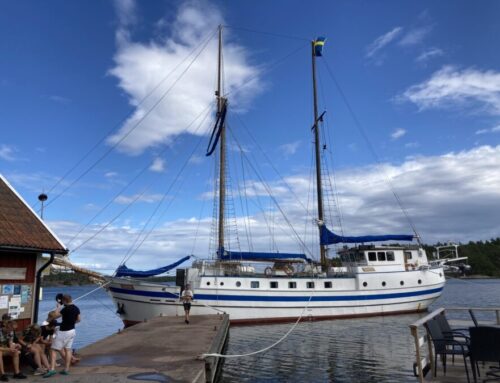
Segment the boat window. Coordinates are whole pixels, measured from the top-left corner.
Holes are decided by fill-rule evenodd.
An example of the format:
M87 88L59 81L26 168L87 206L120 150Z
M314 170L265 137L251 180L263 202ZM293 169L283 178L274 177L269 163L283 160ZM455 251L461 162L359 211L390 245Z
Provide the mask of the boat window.
M393 261L395 260L395 256L393 251L387 251L386 253L387 261Z
M241 286L241 282L239 281L237 281L236 284L237 287L240 287Z
M270 288L278 288L278 282L276 281L271 281L270 284Z
M251 281L251 288L259 288L259 281Z
M386 282L384 280L382 283L383 288L384 287L386 286Z
M332 288L332 283L331 281L327 281L325 282L324 283L324 287L327 288Z
M288 288L296 288L297 286L296 287L296 282L289 282L288 286L290 287Z
M403 286L404 285L404 281L400 281L400 285Z
M418 281L418 284L421 284L422 282L422 280L420 278Z
M224 286L224 282L220 282L220 285L223 286Z
M314 288L315 286L314 282L307 282L307 288Z
M406 258L408 260L412 259L412 255L411 251L404 251L404 255Z
M377 252L378 261L385 261L386 259L386 253L384 252Z
M367 287L368 283L367 285L367 282L363 282L363 286L366 287Z
M369 261L377 261L376 252L368 252L368 257Z
M206 282L207 286L211 285L210 284L210 282Z

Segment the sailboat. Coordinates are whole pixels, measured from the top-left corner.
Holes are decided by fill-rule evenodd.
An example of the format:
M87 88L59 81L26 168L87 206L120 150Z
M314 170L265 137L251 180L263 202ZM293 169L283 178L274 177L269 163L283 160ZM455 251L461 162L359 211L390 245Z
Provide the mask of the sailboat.
M226 173L226 134L225 123L228 101L221 90L222 27L219 27L218 74L216 96L217 118L207 154L219 149L217 249L215 259L207 260L195 259L190 267L180 268L181 264L191 258L187 256L172 264L155 270L135 271L122 264L109 282L108 290L115 302L123 322L127 326L158 316L183 316L184 310L179 298L185 285L189 283L194 291L191 316L223 312L229 314L231 323L270 322L295 320L304 314L308 320L382 315L423 311L441 295L445 282L442 266L431 264L421 244L399 245L401 241L414 241L415 235L389 235L352 237L334 234L325 224L320 149L320 120L316 91L316 60L321 54L325 39L318 38L311 42L314 113L313 131L314 137L320 261L316 262L304 254L270 252L265 253L234 251L226 247L225 231ZM149 277L177 268L175 286L149 281ZM342 266L334 268L327 255L329 246L339 244L352 244L337 251ZM398 241L396 245L374 245L373 242Z

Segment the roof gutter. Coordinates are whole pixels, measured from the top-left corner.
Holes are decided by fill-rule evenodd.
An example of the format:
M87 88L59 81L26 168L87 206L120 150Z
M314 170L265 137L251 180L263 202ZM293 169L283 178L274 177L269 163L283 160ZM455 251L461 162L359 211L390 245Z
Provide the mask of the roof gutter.
M50 259L37 271L36 276L35 286L34 299L34 306L33 323L37 323L38 322L39 300L40 296L41 280L42 273L49 265L53 263L55 255L55 253L50 253Z

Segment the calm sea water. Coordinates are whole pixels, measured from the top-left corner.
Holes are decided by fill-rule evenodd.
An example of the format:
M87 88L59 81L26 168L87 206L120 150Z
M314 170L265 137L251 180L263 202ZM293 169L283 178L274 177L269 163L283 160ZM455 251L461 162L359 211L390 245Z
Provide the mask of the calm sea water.
M416 382L411 372L414 358L414 348L408 325L423 315L419 314L300 323L287 339L276 347L257 356L226 360L221 379L222 383L237 382L411 382ZM116 316L112 301L104 291L100 290L76 302L81 309L83 321L77 327L78 335L74 346L78 348L114 333L122 327L120 319ZM461 306L500 306L500 279L493 280L448 280L442 296L431 308ZM265 347L273 343L286 333L292 324L280 324L276 325L231 327L227 354L248 353ZM40 304L40 319L53 308L55 296L58 292L70 293L75 299L92 290L93 286L64 288L44 288L44 301ZM468 319L467 314L450 314L455 319ZM483 319L495 320L493 313Z

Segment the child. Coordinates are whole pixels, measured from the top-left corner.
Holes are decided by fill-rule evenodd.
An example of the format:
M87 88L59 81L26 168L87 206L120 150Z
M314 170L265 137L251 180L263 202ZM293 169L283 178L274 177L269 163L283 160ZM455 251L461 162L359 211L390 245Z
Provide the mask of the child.
M13 338L13 327L10 320L3 320L2 325L0 331L0 381L4 382L9 380L5 373L3 363L3 355L11 356L12 358L14 368L14 372L13 379L26 379L26 376L20 372L19 366L19 362L20 352L18 345L15 344Z

